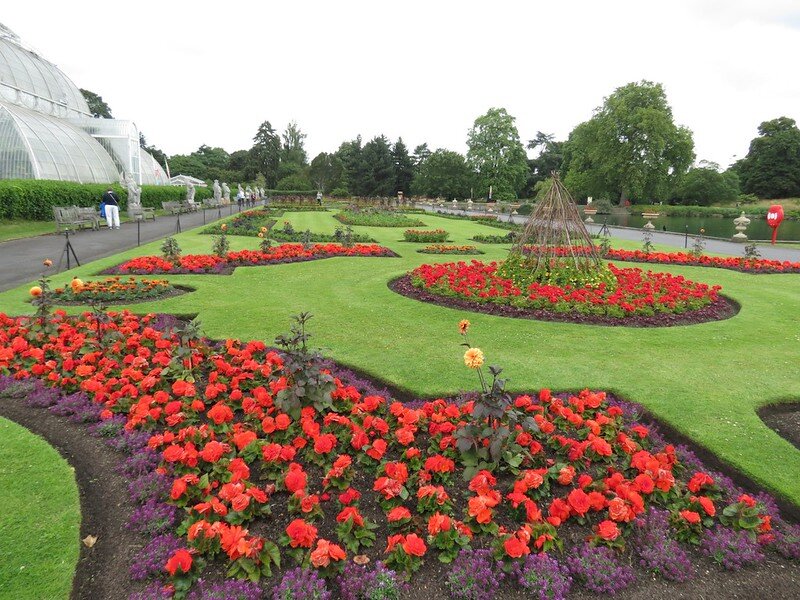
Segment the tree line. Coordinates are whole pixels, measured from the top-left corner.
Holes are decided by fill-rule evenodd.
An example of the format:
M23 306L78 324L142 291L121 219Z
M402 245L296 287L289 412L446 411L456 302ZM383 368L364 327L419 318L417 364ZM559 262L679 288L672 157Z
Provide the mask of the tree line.
M202 145L192 154L167 156L156 147L140 141L162 164L168 161L171 172L189 174L209 181L254 182L266 188L284 190L319 190L334 196L393 196L399 192L417 196L506 200L537 197L546 191L551 171L560 171L565 184L578 198L593 197L621 204L655 202L703 205L740 199L800 197L800 130L792 118L782 117L761 123L745 157L723 171L717 163L696 160L692 131L675 123L662 84L645 81L625 84L608 96L588 121L578 124L564 141L541 131L523 145L514 118L503 108L492 108L476 119L467 134L467 154L440 148L432 151L425 142L410 150L401 137L393 142L382 134L365 142L360 135L342 143L335 152L322 152L309 161L304 145L307 135L292 121L281 134L266 120L257 128L251 148L230 153L221 148ZM110 117L111 111L98 95L84 91L95 115Z

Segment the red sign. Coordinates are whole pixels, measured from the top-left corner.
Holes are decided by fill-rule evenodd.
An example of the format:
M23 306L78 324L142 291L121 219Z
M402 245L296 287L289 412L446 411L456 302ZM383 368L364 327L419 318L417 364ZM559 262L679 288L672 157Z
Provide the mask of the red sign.
M775 244L778 228L784 217L783 207L780 205L771 205L768 210L767 215L767 224L773 229L772 240L772 244Z

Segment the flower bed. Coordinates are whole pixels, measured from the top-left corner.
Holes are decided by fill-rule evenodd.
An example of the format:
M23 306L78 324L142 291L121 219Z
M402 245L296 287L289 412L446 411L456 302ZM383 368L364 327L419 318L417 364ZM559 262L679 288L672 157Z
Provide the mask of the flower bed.
M780 261L767 259L736 257L732 256L724 257L718 257L681 252L645 252L641 250L608 249L602 257L606 259L624 261L722 268L750 273L800 273L800 262ZM554 251L564 256L575 253L586 252L585 248L573 247L575 248L561 247ZM596 251L602 252L601 247L597 246ZM530 251L531 247L527 247L523 250Z
M765 259L749 259L742 257L717 257L704 255L696 256L690 253L680 252L653 252L647 253L637 250L633 251L617 249L610 249L604 257L613 260L654 263L711 267L722 268L750 273L800 273L800 262L781 261Z
M484 235L478 234L473 236L471 239L476 242L488 244L509 244L513 243L514 239L514 233L510 232L509 234L501 236L502 235Z
M469 245L464 245L432 244L418 250L417 252L428 254L439 254L443 255L450 254L460 255L483 254L484 252L475 246Z
M409 229L404 232L404 237L405 241L409 242L428 243L445 242L449 234L446 230L441 229L429 230L421 230Z
M53 288L53 302L59 304L85 304L94 302L113 303L127 303L154 299L176 294L181 292L166 280L160 279L139 279L132 277L125 279L118 276L98 281L86 281L76 285L74 280L70 285Z
M379 227L410 227L425 226L424 222L399 213L384 211L352 211L344 210L333 216L339 221L347 225Z
M268 229L274 225L277 218L283 214L284 210L259 209L242 212L225 221L227 235L258 236L264 227ZM220 225L216 224L207 227L201 231L204 234L218 234L220 229Z
M397 255L389 249L378 245L357 245L349 247L333 244L314 244L307 248L300 244L285 244L271 248L268 252L251 250L228 252L225 258L214 255L190 255L182 256L176 261L170 261L158 256L146 256L136 258L105 271L109 273L136 274L217 274L230 273L236 266L262 266L281 263L306 261L339 256L351 257L358 256L393 257Z
M525 291L517 287L511 279L500 277L497 273L498 263L485 264L474 260L469 263L465 262L423 265L410 272L412 286L443 296L462 298L478 304L487 303L504 304L523 309L544 310L559 314L590 315L622 319L632 316L652 316L660 314L679 314L700 310L719 301L720 286L709 286L665 273L645 272L637 268L621 269L610 263L609 268L617 284L578 287L549 285L534 282Z
M130 567L133 581L153 581L150 597L186 597L197 578L212 577L196 586L259 591L257 584L214 582L225 567L229 575L266 581L281 556L283 568L297 562L330 579L355 557L384 560L395 571L415 572L424 562L454 562L447 579L455 598L471 590L493 599L503 575L495 559L527 589L550 585L565 595L572 585L611 594L637 578L631 562L647 572L682 581L692 576L699 551L728 569L800 556L800 530L783 521L769 497L745 493L723 475L709 471L690 452L669 444L654 428L640 422L636 407L610 399L604 392L518 394L504 411L517 411L534 425L514 426L506 442L508 468L493 473L476 465L459 442L459 430L476 418L477 399L456 403L440 399L406 405L352 384L342 376L256 342L229 340L213 345L184 331L154 329L154 317L111 312L108 322L59 314L46 323L0 315L0 374L0 388L35 377L42 391L28 392L29 401L76 422L93 423L92 432L132 455L117 469L129 479L131 499L136 505L129 523L147 542ZM481 367L483 354L474 348L464 356L470 367ZM290 571L278 587L312 576ZM500 433L490 420L482 425L492 437ZM105 342L92 337L97 327L104 328ZM156 595L165 581L170 584L169 595ZM470 585L469 573L486 575ZM365 579L373 568L357 572Z

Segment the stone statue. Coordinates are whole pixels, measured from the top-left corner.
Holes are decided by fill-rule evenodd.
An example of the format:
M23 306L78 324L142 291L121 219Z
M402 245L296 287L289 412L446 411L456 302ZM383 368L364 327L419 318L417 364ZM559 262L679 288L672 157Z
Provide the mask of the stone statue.
M124 172L121 178L121 184L127 188L127 194L128 198L127 203L129 208L137 207L141 206L141 190L137 184L133 176Z
M243 196L244 194L244 189L241 184L238 184L238 190L237 197Z
M213 195L214 201L217 205L221 202L222 194L222 190L219 184L219 181L215 179L213 185Z
M191 181L187 181L186 186L186 203L193 203L195 196L195 187Z
M260 189L260 195L262 199L267 197L266 196L265 190L262 186Z
M250 186L248 184L245 189L246 198L249 199L251 198L252 194L252 190Z
M231 192L230 188L226 182L222 182L222 189L223 199L226 203L230 203L231 197L230 199L230 194Z

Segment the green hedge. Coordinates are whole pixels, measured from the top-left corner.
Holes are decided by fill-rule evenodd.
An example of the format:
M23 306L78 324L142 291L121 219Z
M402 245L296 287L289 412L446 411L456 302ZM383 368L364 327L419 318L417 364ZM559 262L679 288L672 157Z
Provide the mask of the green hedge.
M0 219L53 220L52 206L99 206L102 195L108 188L109 184L85 184L47 180L0 180ZM142 187L142 205L161 209L162 201L184 201L186 192L184 187L147 185ZM119 196L124 210L127 200L127 192L118 184L110 185ZM200 201L213 195L211 189L197 187L195 200Z

